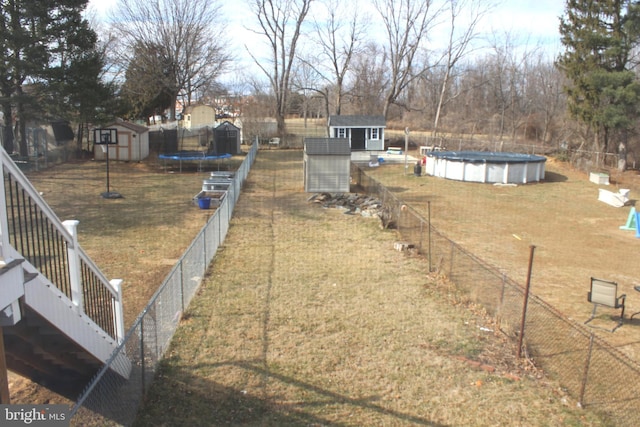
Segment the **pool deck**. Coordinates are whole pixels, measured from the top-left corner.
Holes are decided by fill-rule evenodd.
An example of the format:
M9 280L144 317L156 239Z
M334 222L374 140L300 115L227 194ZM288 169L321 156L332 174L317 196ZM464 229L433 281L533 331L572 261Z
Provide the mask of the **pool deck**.
M372 155L376 155L380 158L384 159L384 163L401 164L405 162L405 153L399 154L395 154L389 153L385 151L353 151L351 154L351 161L357 163L369 163ZM413 163L419 160L414 156L408 154L406 157L406 161Z

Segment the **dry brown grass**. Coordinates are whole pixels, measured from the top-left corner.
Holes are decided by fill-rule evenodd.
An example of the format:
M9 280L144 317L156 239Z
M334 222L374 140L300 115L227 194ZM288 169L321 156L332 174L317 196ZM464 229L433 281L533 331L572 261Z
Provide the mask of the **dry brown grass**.
M191 198L201 190L202 182L209 174L184 165L183 173L152 160L141 163L110 162L110 190L122 193L123 199L103 199L100 194L106 190L106 170L104 162L82 161L61 164L39 172L29 172L27 176L61 220L76 219L80 221L78 229L80 244L109 279L120 278L124 280L123 289L125 328L130 326L210 216L214 210L201 210L191 203ZM12 403L71 403L65 399L21 377L10 374L10 391ZM220 168L235 169L243 159L239 157L220 163Z
M153 160L141 163L110 162L110 190L122 194L122 199L103 199L100 194L106 190L106 171L104 162L89 161L63 164L38 173L30 173L29 178L61 220L79 219L79 242L109 278L122 278L125 309L125 324L130 325L213 212L213 210L201 210L190 201L200 191L203 179L208 177L209 172L200 172L185 165L181 174L177 168L165 169L164 165ZM236 168L242 158L221 162L221 167Z
M512 187L463 182L425 176L419 177L405 174L403 165L389 165L367 171L375 178L394 191L396 195L416 209L426 218L430 201L432 223L436 228L474 254L503 271L509 276L523 285L526 281L530 244L535 246L532 282L532 292L578 323L583 323L589 316L593 306L586 300L591 276L619 282L620 293L627 294L627 315L640 310L640 294L633 289L634 285L640 285L640 264L637 260L640 241L633 232L618 229L626 222L630 207L615 208L597 200L599 186L590 182L586 174L550 158L547 163L547 174L544 182ZM640 321L635 318L613 334L596 329L593 330L636 360L640 360ZM615 192L619 188L630 188L632 200L640 195L640 178L635 170L613 176L611 185L606 188ZM608 316L619 315L619 310L599 310L605 317L599 325L611 328L615 323Z
M463 305L455 290L427 275L424 259L392 249L397 237L394 231L381 230L377 221L322 208L306 201L309 195L302 192L301 155L300 151L261 151L235 211L229 235L208 276L178 329L136 425L221 425L602 425L592 414L575 409L575 404L560 389L538 372L516 362L510 345L501 335L490 332L492 325L479 309Z
M493 327L479 308L467 306L455 290L427 275L424 260L393 251L394 231L380 231L377 222L311 206L302 190L301 152L270 149L261 153L234 215L233 226L205 284L182 321L138 425L508 425L603 425L591 413L576 410L574 402L539 372L515 360L510 342L485 330ZM121 200L104 200L98 195L106 188L103 163L84 162L64 165L29 176L62 219L80 219L80 242L110 278L123 277L127 323L131 323L210 214L189 204L207 173L165 173L160 164L111 164L112 188L126 196ZM595 224L606 231L621 225L629 212L596 203L593 188L582 174L560 168L548 183L506 189L403 175L403 169L388 165L373 172L419 210L431 199L434 224L475 252L474 242L486 241L477 254L519 277L525 267L528 244L538 245L533 284L536 294L543 290L543 255L554 246L539 239L539 227L564 237L564 229ZM548 295L559 301L573 301L578 321L589 316L584 272L596 264L585 260L581 267L571 264L572 272L558 272L558 285L548 287ZM17 401L64 403L61 399L31 386L22 388ZM596 249L602 240L636 242L628 232L612 231L616 237L595 233ZM621 259L617 275L623 287L634 274ZM531 213L524 202L539 187L534 200L542 211ZM568 200L577 200L570 214L557 214ZM625 325L613 335L623 340L633 327ZM570 247L588 255L589 240ZM640 307L628 290L630 309ZM546 263L560 256L549 252ZM568 192L555 194L566 183ZM490 255L492 249L507 250Z

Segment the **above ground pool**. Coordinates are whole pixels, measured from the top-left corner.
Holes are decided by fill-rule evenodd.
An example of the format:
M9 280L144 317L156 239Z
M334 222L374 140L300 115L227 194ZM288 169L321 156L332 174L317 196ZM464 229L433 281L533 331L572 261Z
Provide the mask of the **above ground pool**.
M510 184L522 184L544 180L546 157L542 156L516 153L502 152L452 151L427 152L425 164L425 174L455 180L471 182Z

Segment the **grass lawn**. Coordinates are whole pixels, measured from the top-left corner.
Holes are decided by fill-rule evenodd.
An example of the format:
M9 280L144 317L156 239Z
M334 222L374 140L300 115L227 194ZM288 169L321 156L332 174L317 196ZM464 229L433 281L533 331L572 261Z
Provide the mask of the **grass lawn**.
M210 174L185 167L182 174L153 160L141 163L110 162L110 190L122 194L122 199L103 199L100 194L106 190L106 163L88 160L62 164L37 172L29 172L27 176L61 220L78 219L79 243L109 279L123 278L123 291L125 328L129 328L186 249L214 211L200 209L191 203L191 198L201 190L202 182ZM10 374L10 390L12 403L71 403L66 399L17 375ZM221 163L220 167L235 170L244 158L240 156Z
M212 425L510 425L604 425L593 414L578 409L562 389L528 364L514 359L512 346L493 326L480 308L466 305L456 291L427 273L424 258L394 250L395 230L381 230L378 221L327 209L307 201L308 195L302 191L302 155L300 151L261 151L235 211L230 232L201 289L182 321L137 421L136 426Z
M560 386L526 363L515 360L511 343L492 331L494 326L479 307L469 306L456 291L428 274L424 259L392 249L398 237L393 230L382 231L375 220L323 209L306 201L309 195L302 192L302 153L294 150L263 150L260 154L233 217L231 230L201 290L183 320L137 425L604 425L591 412L578 410ZM550 161L545 183L508 188L405 175L403 167L388 165L369 171L413 207L424 212L430 200L434 226L470 250L524 284L529 244L536 245L532 291L580 323L588 318L592 306L585 300L590 275L618 281L627 295L628 312L640 311L640 296L632 290L640 275L636 253L639 242L631 232L618 229L626 220L629 208L614 208L597 201L597 187L582 173ZM61 219L79 219L80 243L109 278L124 278L125 321L130 325L210 215L190 203L209 172L169 173L157 162L111 164L111 190L124 194L124 199L106 200L99 196L105 189L105 164L89 161L60 165L28 176ZM17 403L68 403L21 379L12 379L12 400ZM640 328L634 322L604 336L637 361ZM632 177L622 176L609 189L622 185L640 195Z
M606 188L615 192L620 188L630 188L632 203L640 196L640 177L635 170L612 177L612 185L600 186L589 181L588 175L550 158L547 163L546 179L542 182L512 187L463 182L425 176L417 177L406 173L402 164L369 169L368 173L427 218L430 202L432 223L439 230L477 256L496 267L521 284L525 285L531 244L535 246L531 287L532 292L578 323L588 320L592 307L587 298L591 276L618 282L619 293L627 295L627 308L625 317L640 310L640 295L633 287L640 284L640 264L637 260L640 243L634 232L619 229L627 219L631 207L616 208L598 200L598 188ZM635 318L613 333L592 329L636 361L640 359L640 319ZM610 316L619 316L620 310L598 309L603 316L591 322L610 329L615 323Z

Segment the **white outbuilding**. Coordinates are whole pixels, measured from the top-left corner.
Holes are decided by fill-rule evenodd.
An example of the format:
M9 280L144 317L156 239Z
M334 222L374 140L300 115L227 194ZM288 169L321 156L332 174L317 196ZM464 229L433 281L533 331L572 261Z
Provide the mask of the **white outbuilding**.
M345 138L305 138L304 143L304 187L306 192L318 192L341 193L350 192L350 187L351 150L349 144L349 140Z
M332 138L346 138L349 142L352 151L384 151L384 145L386 121L385 116L352 115L335 115L329 117L328 121L329 133Z

